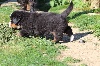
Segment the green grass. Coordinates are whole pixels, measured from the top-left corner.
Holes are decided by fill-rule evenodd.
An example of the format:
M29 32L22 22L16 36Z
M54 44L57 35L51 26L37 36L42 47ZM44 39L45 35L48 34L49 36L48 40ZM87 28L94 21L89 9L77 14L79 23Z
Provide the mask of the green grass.
M5 23L6 21L6 23L10 21L9 15L10 17L11 12L13 12L15 10L11 7L13 6L6 6L4 7L0 7L0 23Z
M93 34L98 37L100 37L100 21L99 18L100 20L100 15L93 15L91 16L86 14L88 13L84 14L86 13L80 13L80 15L78 11L78 13L76 12L74 12L69 15L70 19L70 22L72 22L76 25L74 26L77 27L81 30L93 30Z

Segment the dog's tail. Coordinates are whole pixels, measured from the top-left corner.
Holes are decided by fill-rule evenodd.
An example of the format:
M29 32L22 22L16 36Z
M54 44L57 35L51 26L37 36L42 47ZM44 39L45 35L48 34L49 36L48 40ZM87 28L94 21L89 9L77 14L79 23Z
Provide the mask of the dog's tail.
M69 6L66 10L61 13L61 16L65 18L68 16L73 9L73 2L71 1Z

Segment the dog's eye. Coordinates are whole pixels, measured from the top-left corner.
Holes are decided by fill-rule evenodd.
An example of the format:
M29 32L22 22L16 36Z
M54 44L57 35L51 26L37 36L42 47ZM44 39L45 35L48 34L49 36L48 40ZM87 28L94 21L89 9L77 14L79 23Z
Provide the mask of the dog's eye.
M20 19L18 18L14 18L12 19L14 24L17 24L18 23Z

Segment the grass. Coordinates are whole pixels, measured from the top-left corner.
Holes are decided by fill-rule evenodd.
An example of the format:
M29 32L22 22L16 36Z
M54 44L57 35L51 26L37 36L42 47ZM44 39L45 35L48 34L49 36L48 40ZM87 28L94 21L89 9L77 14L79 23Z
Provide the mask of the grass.
M1 66L27 66L31 65L40 66L66 66L64 63L60 62L58 62L55 58L56 55L60 53L58 52L56 47L49 41L44 40L46 39L41 40L43 39L32 38L30 39L20 38L22 39L18 38L20 39L15 39L14 41L8 42L8 44L1 46L0 53L1 53L0 56L0 60Z
M12 6L7 7L9 6L3 6L5 7L0 7L0 17L1 15L0 19L0 23L6 23L10 21L9 15L10 17L10 15L14 10Z
M72 22L76 25L74 26L77 27L81 30L92 30L94 35L98 37L100 37L100 24L99 26L100 22L99 18L100 20L100 15L95 15L89 16L91 15L84 14L76 15L79 13L73 13L75 12L71 13L69 16L70 18L70 22Z

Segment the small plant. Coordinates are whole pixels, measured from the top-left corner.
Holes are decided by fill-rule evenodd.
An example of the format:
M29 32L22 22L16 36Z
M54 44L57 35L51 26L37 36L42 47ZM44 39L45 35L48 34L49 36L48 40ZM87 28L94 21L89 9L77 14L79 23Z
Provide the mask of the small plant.
M71 63L76 63L81 62L81 60L70 57L68 57L64 59L64 62Z
M68 47L64 45L65 46L58 46L58 49L64 50L65 49L70 49Z
M78 65L81 66L87 66L89 65L82 63L84 64Z

